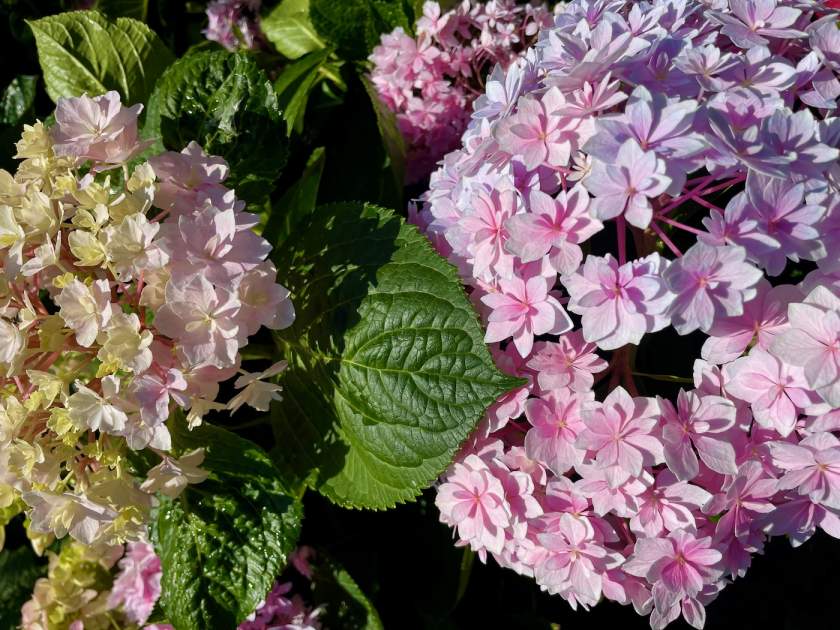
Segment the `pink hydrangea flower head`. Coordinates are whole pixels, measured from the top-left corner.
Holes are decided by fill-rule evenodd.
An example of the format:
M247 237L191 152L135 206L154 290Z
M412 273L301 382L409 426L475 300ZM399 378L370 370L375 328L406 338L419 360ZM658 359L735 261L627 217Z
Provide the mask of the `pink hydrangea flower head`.
M681 335L697 329L708 331L716 319L726 316L737 316L743 314L743 303L755 298L757 285L762 276L761 271L745 261L746 253L743 248L730 246L712 247L698 242L664 271L663 277L669 288L676 296L671 305L671 319L674 326Z
M527 169L532 170L541 164L559 167L567 163L569 159L589 138L593 131L592 119L575 116L566 111L566 100L564 94L557 88L551 88L540 97L526 96L518 102L518 112L498 126L497 138L501 149L514 156L520 158Z
M584 338L604 350L616 349L629 343L638 344L644 334L662 329L669 323L665 314L672 298L661 276L668 262L655 253L644 258L621 265L609 253L604 257L588 256L582 267L575 274L564 276L562 281L570 295L569 310L582 316L582 329Z
M644 151L635 140L627 140L621 145L614 163L606 163L599 160L593 161L592 169L584 181L587 188L595 197L592 203L592 213L602 221L623 215L630 224L640 228L646 228L650 223L653 213L650 199L665 193L672 181L666 174L665 162L652 151Z
M705 584L714 583L721 575L720 562L722 558L721 552L713 548L711 537L699 538L689 530L679 530L672 531L667 538L637 538L633 555L622 567L625 572L645 578L653 587L652 592L657 610L662 611L669 609L683 598L699 596Z
M756 421L763 426L773 428L783 436L788 436L794 429L800 413L818 405L821 401L816 393L808 389L802 368L783 363L774 356L759 348L754 348L749 355L725 366L726 388L729 394L749 403Z
M494 342L513 337L513 342L522 357L527 357L532 350L534 336L547 333L560 334L571 329L572 324L567 314L556 298L549 294L549 284L545 277L536 275L524 280L518 277L499 280L499 292L485 294L480 300L493 310L489 315L485 341Z
M586 427L581 418L581 408L584 403L592 399L592 395L578 394L564 389L549 391L540 397L527 400L525 404L525 414L532 427L526 435L524 445L528 456L544 464L557 475L561 475L571 468L583 463L585 452L575 446L578 434Z
M441 514L441 521L457 528L460 540L483 558L487 552L501 553L505 540L505 529L510 525L511 515L510 508L506 501L504 488L484 461L476 455L470 454L461 462L455 464L443 484L439 486L436 500L436 504Z
M769 448L773 464L783 472L778 481L778 489L791 490L809 497L813 502L834 510L840 509L840 440L831 433L815 433L805 438L797 444L779 441L770 443Z
M608 364L596 354L596 345L586 341L581 330L574 330L561 335L556 343L546 342L537 342L527 363L528 367L537 372L537 380L540 388L546 390L568 388L576 392L588 392L594 384L594 374L602 372L607 368Z
M659 401L662 413L662 435L665 459L669 469L682 481L692 480L699 472L698 456L703 463L713 470L722 474L737 474L736 451L727 439L726 432L734 426L736 418L736 409L734 404L725 398L680 390L676 406L663 399Z
M160 584L162 573L161 564L151 545L143 542L128 543L125 554L119 563L120 571L115 580L108 599L109 608L121 607L124 614L129 621L142 625L148 619L161 592Z
M589 198L586 190L578 184L568 192L562 190L555 199L538 190L532 190L529 199L529 212L514 215L507 222L506 226L510 236L507 245L508 250L518 256L522 262L532 262L546 257L553 270L561 274L573 273L579 266L583 257L579 244L603 228L599 221L591 217L588 210Z
M145 146L138 140L137 118L143 106L139 104L129 107L123 107L118 92L110 91L100 96L90 97L83 95L77 98L68 98L60 99L56 108L56 124L52 132L53 148L56 154L70 156L99 163L112 165L125 163Z
M709 337L704 344L701 353L702 357L708 361L721 364L730 362L741 356L754 341L758 347L769 351L774 340L781 333L788 329L787 305L802 299L802 293L798 288L790 285L772 286L763 278L756 287L756 297L744 304L743 312L740 316L727 317L716 320L708 331Z
M644 468L662 462L664 458L662 442L656 433L658 406L655 400L647 398L633 398L621 387L616 387L602 403L593 404L584 409L583 417L586 427L578 436L577 446L593 452L595 464L606 472L611 487L616 487L631 478L640 476Z
M834 407L840 407L840 297L826 288L817 287L800 303L791 303L788 308L790 328L782 333L772 344L770 349L771 353L789 365L803 368L804 376L808 386L814 388L827 403Z

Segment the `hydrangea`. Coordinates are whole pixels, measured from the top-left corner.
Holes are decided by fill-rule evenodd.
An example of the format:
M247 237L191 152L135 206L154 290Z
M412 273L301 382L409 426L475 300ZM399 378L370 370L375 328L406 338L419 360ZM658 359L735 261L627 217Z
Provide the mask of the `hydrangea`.
M156 491L174 497L189 484L205 480L202 449L173 457L167 420L180 408L193 428L209 410L235 410L245 403L261 409L279 397L279 385L270 381L283 369L275 367L253 374L241 369L241 350L261 327L287 328L295 318L287 290L276 282L276 269L266 260L271 246L251 229L258 221L224 184L228 169L223 159L207 155L193 142L180 153L167 151L141 163L135 157L147 146L137 137L138 106L124 107L115 91L100 96L59 99L54 127L48 129L40 122L27 127L17 147L21 162L16 174L0 173L0 179L13 183L0 191L0 253L3 281L0 285L0 367L3 385L0 401L0 489L22 499L32 535L69 537L90 546L130 544L114 593L132 622L144 623L155 586L145 581L145 527ZM147 449L155 465L142 477L131 475L124 451ZM231 401L219 401L220 384L238 374L236 386L244 389Z
M522 52L533 43L540 27L550 24L551 14L543 5L518 4L512 0L493 0L486 2L464 0L445 13L438 2L428 0L422 4L422 14L415 26L416 36L412 37L401 27L381 36L380 42L368 59L374 65L370 76L381 100L396 116L398 125L408 147L406 182L413 183L426 178L444 155L457 147L468 122L473 103L481 93L485 74L494 70L486 96L482 96L476 104L477 110L502 108L510 100L518 86L505 84L503 70L515 63Z
M769 536L783 535L799 546L819 529L840 539L840 269L835 251L840 244L840 100L840 11L824 3L769 0L650 2L571 0L540 33L536 45L506 69L494 70L457 149L444 158L411 217L458 269L485 323L492 352L505 372L526 378L526 384L499 400L438 484L441 521L455 529L457 541L526 576L574 606L594 606L601 598L632 605L658 630L681 616L696 629L705 623L705 609L730 580L743 578ZM673 335L687 335L698 350L693 378L636 371L636 348L668 352ZM673 400L645 396L659 379L690 383ZM527 475L529 483L510 483L515 475Z
M262 0L212 0L207 6L205 11L208 19L208 25L203 32L208 40L217 42L230 51L234 51L241 48L252 49L261 46L264 39L259 23L259 14Z

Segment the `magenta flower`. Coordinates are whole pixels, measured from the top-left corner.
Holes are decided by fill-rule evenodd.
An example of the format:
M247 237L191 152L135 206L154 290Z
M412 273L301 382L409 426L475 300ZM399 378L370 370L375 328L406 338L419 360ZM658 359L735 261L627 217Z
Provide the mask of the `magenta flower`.
M534 336L547 333L560 334L571 329L572 323L565 311L555 297L549 294L549 284L547 278L540 276L533 276L524 280L516 276L509 280L501 279L499 283L499 292L486 294L480 300L492 309L488 319L485 341L489 343L496 342L512 337L515 347L522 357L527 357L532 349Z
M566 389L547 392L542 397L528 399L525 404L525 414L532 427L526 434L524 443L527 456L544 464L557 475L561 475L571 468L582 463L585 452L576 447L575 442L579 433L586 427L581 418L581 408L584 403L593 399L595 394L585 395L577 394Z
M155 195L155 206L179 213L191 215L200 204L199 197L215 198L223 195L227 190L221 183L227 178L229 171L228 165L224 159L216 156L208 156L199 144L193 141L179 153L170 150L148 159L159 181Z
M793 431L800 412L816 406L821 402L815 392L808 388L802 368L783 363L774 356L759 348L754 348L749 355L725 366L726 389L729 394L750 403L756 422L763 426L775 429L781 436L787 436Z
M603 403L596 403L584 409L583 417L586 427L579 435L576 445L593 452L596 465L606 471L610 486L614 488L631 478L640 476L644 467L661 463L664 459L662 441L653 433L657 426L658 405L655 400L648 398L632 398L620 385L610 393Z
M623 214L630 224L640 228L647 228L652 218L652 208L649 199L657 197L666 191L671 183L671 178L667 176L665 162L652 151L644 151L634 139L629 139L622 144L614 162L608 163L598 160L593 160L592 170L584 182L587 188L595 197L592 203L592 212L600 220L611 219Z
M602 574L608 569L618 567L623 560L623 556L606 548L594 540L592 531L580 520L567 513L561 516L557 532L538 534L538 540L548 552L545 558L535 569L535 580L550 593L559 593L574 605L580 603L585 606L594 605L600 599L602 590Z
M722 474L737 474L736 453L724 434L735 425L736 407L728 400L719 396L703 395L695 391L687 392L681 389L678 395L676 408L669 400L659 399L662 412L662 437L664 445L664 457L669 469L682 481L687 481L696 477L700 471L698 457L711 469Z
M629 139L635 140L643 151L651 151L664 160L666 173L671 180L670 187L671 192L678 192L684 183L686 173L695 170L703 162L696 157L708 146L701 135L694 131L694 117L697 110L697 102L689 99L670 102L664 94L652 93L644 86L638 86L632 92L622 115L599 117L596 123L596 133L583 149L588 153L606 164L615 164L622 147Z
M816 287L802 303L789 304L788 311L790 328L777 337L771 346L771 353L789 365L802 368L807 385L816 390L824 400L833 407L840 407L840 298L829 290L822 287Z
M733 537L743 543L749 543L758 525L756 521L758 516L772 512L776 508L771 499L777 492L777 480L769 475L760 462L752 460L742 464L735 476L728 477L720 493L716 494L703 508L704 513L712 515L721 515L715 530L715 539L719 541L729 540Z
M497 137L501 149L514 156L520 157L525 167L530 171L544 163L554 167L564 166L570 158L593 133L592 118L572 116L566 109L566 98L558 88L551 88L540 97L527 96L519 100L517 113L502 122L498 128Z
M240 48L251 49L257 47L263 39L259 24L259 15L261 0L213 0L208 5L205 11L208 18L208 26L203 32L208 40L217 42L230 51L234 51Z
M729 5L731 12L715 11L711 13L711 17L723 25L722 33L729 37L737 46L747 49L757 46L767 46L771 39L793 39L805 37L805 33L792 28L802 12L798 9L786 6L779 6L777 0L730 0Z
M518 201L516 193L512 190L494 191L490 193L480 191L473 198L471 204L472 212L461 218L459 225L469 238L468 250L473 259L473 273L477 278L488 277L488 271L494 271L504 278L509 278L513 272L513 258L505 249L505 244L509 237L506 222L518 212Z
M652 593L657 611L665 611L685 597L696 597L706 584L712 584L720 578L722 572L720 568L721 552L713 548L711 537L698 538L688 530L679 529L671 532L667 538L640 538L636 541L633 556L621 567L625 572L644 578L653 585Z
M548 254L548 261L555 272L562 274L569 274L577 270L582 260L582 252L579 245L604 227L601 222L592 218L588 211L589 199L587 191L578 184L568 192L562 191L554 198L538 190L532 190L529 197L530 205L530 212L514 215L508 220L506 226L510 235L507 246L508 250L518 256L522 262L538 261Z
M527 367L537 372L537 381L540 388L546 390L568 388L576 392L588 392L594 384L594 374L604 371L609 365L596 354L596 346L585 341L581 330L574 330L560 336L556 343L546 342L537 342L534 346L534 351L527 363Z
M780 247L774 249L757 251L748 249L751 258L757 261L772 276L779 275L784 269L788 258L797 263L800 259L817 260L826 256L826 251L817 226L825 214L826 208L819 205L808 205L804 204L805 188L803 184L750 172L747 181L747 189L748 204L745 214L756 221L758 230L778 242Z
M119 562L120 571L113 584L107 603L108 607L112 609L121 606L124 614L129 621L142 625L147 621L161 592L161 580L162 572L160 559L156 555L152 546L143 542L127 544L125 554Z
M505 500L505 491L500 481L496 478L483 460L476 455L470 454L461 462L454 464L444 483L439 486L436 501L442 522L457 528L459 537L463 543L468 545L484 559L488 551L498 554L502 552L505 540L505 530L510 524L511 515L509 506Z
M669 323L665 314L673 297L668 291L662 278L667 261L655 253L644 258L621 265L609 253L604 257L588 256L583 266L575 274L564 276L562 282L570 294L569 310L582 316L583 338L605 350L616 349L629 343L638 344L644 334L662 329Z
M576 467L576 473L582 477L574 484L577 490L592 502L593 512L600 517L611 513L622 518L629 518L638 513L639 507L638 499L647 489L653 481L653 477L645 470L641 476L628 479L616 486L611 483L612 476L609 469L600 468L596 465L582 464Z
M56 109L56 124L52 131L53 149L57 155L65 155L107 164L121 164L126 162L145 146L138 140L137 119L143 107L140 103L127 108L121 104L119 94L115 91L110 91L92 98L85 95L75 98L67 98L59 99Z
M209 364L221 368L233 366L239 345L244 345L239 325L236 318L241 305L236 296L226 289L219 286L213 286L201 273L185 278L174 277L166 284L166 302L156 313L155 326L162 334L180 342L183 353L191 364Z
M743 304L756 296L756 286L762 277L761 271L745 261L746 253L743 248L730 246L714 247L697 242L681 257L672 263L663 273L663 277L669 288L676 296L670 306L671 321L680 334L685 335L697 329L708 331L719 317L743 315Z
M631 531L640 537L653 538L678 529L694 529L696 525L695 515L713 496L701 487L683 481L679 481L669 469L663 469L656 476L655 483L637 497L638 509L632 516L629 523Z
M790 285L772 286L763 278L756 287L757 294L755 298L745 303L743 313L738 316L717 319L708 332L709 336L703 346L701 356L708 361L719 364L730 362L741 356L754 340L757 347L769 351L773 341L788 328L787 310L790 303L801 300L802 294L799 289Z
M778 481L778 488L782 490L793 490L802 495L808 496L813 502L831 509L840 509L840 440L831 433L814 433L796 444L781 441L768 443L772 463L784 472Z

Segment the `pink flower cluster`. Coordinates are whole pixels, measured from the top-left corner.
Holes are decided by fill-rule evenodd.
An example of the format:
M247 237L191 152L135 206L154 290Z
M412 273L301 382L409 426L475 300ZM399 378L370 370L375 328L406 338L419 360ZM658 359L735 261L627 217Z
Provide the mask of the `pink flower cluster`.
M840 188L840 14L810 0L573 0L540 35L536 47L489 81L459 150L447 155L412 219L458 268L486 324L486 336L501 369L528 382L494 404L439 485L437 499L442 521L455 529L460 544L534 579L544 589L586 608L605 598L632 606L660 629L681 615L696 628L704 626L705 608L730 581L743 576L769 536L784 535L799 546L819 528L840 539ZM669 326L682 336L699 330L706 340L694 365L693 387L681 390L675 401L638 395L631 349ZM803 260L812 271L797 283L771 281Z
M438 2L428 1L423 4L423 15L416 23L416 38L409 35L400 27L383 37L369 58L373 65L371 78L382 100L395 115L407 146L407 183L414 183L426 178L444 155L457 147L468 122L473 102L482 94L484 77L495 66L493 77L501 77L504 69L534 41L539 28L551 24L551 13L542 6L516 4L515 0L492 0L485 2L463 0L450 11L443 12Z
M264 36L259 25L259 16L261 4L261 0L212 0L208 5L205 11L208 19L208 26L203 32L208 40L217 42L230 51L235 51L239 49L252 49L260 47L264 40Z
M171 437L165 421L179 407L192 428L210 411L236 411L243 403L264 411L282 388L269 380L285 368L283 361L257 374L242 371L240 350L262 326L278 329L291 325L295 314L287 290L276 282L277 270L267 258L272 246L252 229L259 221L224 183L229 169L223 158L209 156L193 141L182 152L166 151L141 162L135 158L147 145L138 138L137 121L142 105L125 107L115 91L100 96L59 99L54 126L28 125L17 147L21 164L14 175L0 169L0 435L0 488L23 500L31 532L61 538L68 534L84 545L115 544L141 540L155 492L174 497L189 484L204 481L203 449L170 457ZM124 449L153 449L162 459L142 480L125 473ZM220 384L238 374L233 386L240 391L228 402L219 401Z

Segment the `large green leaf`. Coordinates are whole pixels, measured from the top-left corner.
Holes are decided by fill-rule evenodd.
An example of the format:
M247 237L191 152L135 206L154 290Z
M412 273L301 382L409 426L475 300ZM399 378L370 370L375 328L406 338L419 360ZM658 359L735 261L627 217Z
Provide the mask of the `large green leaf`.
M334 44L345 59L364 59L379 42L381 34L390 32L399 25L409 34L413 29L413 8L409 0L315 0L310 0L310 17L317 31L328 41Z
M166 617L177 630L203 630L209 628L233 628L255 609L284 568L288 554L294 550L299 532L302 508L298 500L290 498L277 470L263 451L253 443L218 427L205 425L189 432L182 417L176 417L170 428L176 452L202 447L207 451L202 467L211 474L202 484L189 486L175 501L163 498L152 527L152 538L163 567L161 605Z
M117 89L126 104L145 102L151 93L157 79L173 61L172 54L153 31L140 21L124 17L111 21L97 11L76 11L49 16L27 22L33 31L48 95L55 101L62 97L77 96L83 93L94 95Z
M273 408L273 422L278 447L271 453L286 476L307 482L341 506L385 508L414 498L446 468L485 410L499 395L520 383L498 372L484 343L477 317L466 297L454 268L436 253L419 231L389 211L358 202L321 207L297 228L277 259L298 314L295 324L275 337L290 367L284 374L284 400Z
M45 559L37 557L28 545L12 550L7 550L0 552L0 630L13 630L19 627L21 622L21 605L31 597L35 581L46 573L47 568Z
M166 148L180 150L192 140L198 141L207 153L223 156L228 162L232 171L226 184L237 189L238 196L252 203L261 202L272 189L274 181L285 164L287 153L285 125L272 84L250 55L243 53L232 54L222 50L195 52L179 60L168 69L158 82L150 102L144 134L148 137L159 136Z
M261 28L266 37L282 55L290 59L296 59L307 53L324 48L325 45L312 24L309 14L309 0L284 0L268 14L262 17L260 21Z

